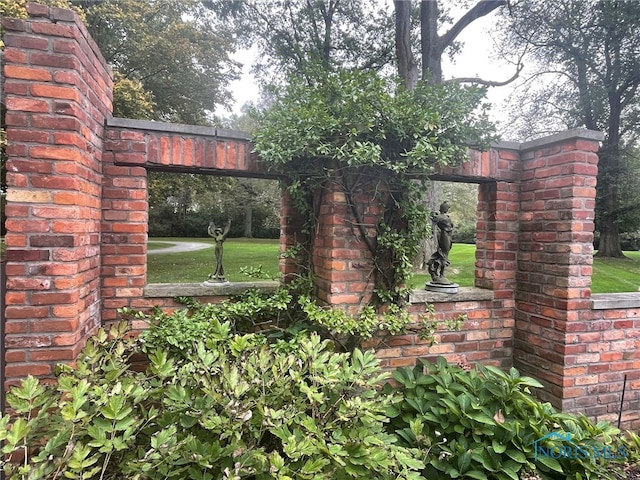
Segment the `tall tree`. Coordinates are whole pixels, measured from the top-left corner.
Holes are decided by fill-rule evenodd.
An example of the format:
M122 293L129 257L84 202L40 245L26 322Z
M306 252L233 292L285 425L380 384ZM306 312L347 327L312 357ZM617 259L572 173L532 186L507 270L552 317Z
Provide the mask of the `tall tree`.
M487 15L502 6L507 5L507 0L481 0L467 10L454 22L449 14L449 9L442 9L437 0L421 0L419 13L420 39L421 79L430 83L443 83L442 59L446 52L457 48L456 41L461 32L475 21ZM396 15L396 51L398 66L398 72L406 86L415 85L418 65L414 58L411 48L410 33L412 29L411 22L412 18L411 14L412 4L411 0L394 0ZM479 79L473 79L474 83L493 85L501 83ZM444 33L438 33L442 26L446 26Z
M227 18L232 19L238 33L238 40L248 47L257 47L261 53L253 68L265 83L283 84L292 75L303 75L313 79L318 73L332 71L337 68L370 69L379 70L393 61L393 27L391 10L382 2L375 0L305 0L301 1L277 0L211 0L207 3L212 9L227 14Z
M640 102L637 95L640 84L640 3L634 1L614 0L575 0L567 2L521 1L512 5L513 19L510 29L510 49L529 48L532 57L538 60L537 78L543 73L554 73L553 81L548 80L538 89L547 100L544 106L569 127L584 127L605 132L605 139L600 149L596 209L596 228L600 235L598 256L623 257L620 240L621 220L631 212L640 208L639 196L623 197L620 192L627 174L628 149L637 142L640 125Z
M413 8L412 0L394 0L396 54L398 73L406 89L413 89L418 83L418 69L421 64L421 80L428 83L438 84L443 82L442 59L447 51L453 51L457 47L456 40L460 33L473 22L506 4L506 0L481 0L464 13L454 23L447 9L441 9L437 0L421 0L419 9L420 55L421 63L416 62L413 52L412 30ZM414 266L419 269L425 268L431 254L437 247L435 238L423 238L420 243L419 253L414 261ZM441 199L437 198L442 194L437 183L431 182L424 194L424 202L430 210L435 211ZM470 79L474 83L489 85L500 85L501 83L478 79ZM439 27L447 25L445 33L439 34Z
M120 75L122 80L141 84L146 92L150 93L154 104L153 117L158 120L192 124L211 124L216 105L226 105L230 100L227 84L236 78L238 66L230 57L235 48L235 37L230 28L199 0L109 0L99 1L83 0L75 2L85 10L87 27L106 59Z

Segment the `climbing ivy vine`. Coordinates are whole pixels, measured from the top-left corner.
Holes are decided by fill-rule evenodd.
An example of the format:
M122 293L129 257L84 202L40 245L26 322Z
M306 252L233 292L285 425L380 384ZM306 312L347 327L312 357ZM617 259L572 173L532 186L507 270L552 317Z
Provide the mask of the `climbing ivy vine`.
M418 250L418 241L428 235L430 228L429 213L422 201L426 181L436 165L453 165L465 159L469 147L486 148L493 139L493 127L487 118L487 105L481 103L485 92L483 88L453 84L432 85L422 84L410 91L371 72L340 71L329 73L315 81L292 81L288 88L259 119L259 128L254 134L255 150L270 168L285 176L289 195L297 209L306 219L307 240L297 247L297 252L308 252L301 256L307 275L314 275L310 253L313 248L315 230L324 192L337 185L344 194L349 208L349 222L372 253L372 277L376 283L372 305L363 306L364 313L383 306L397 318L408 297L406 283L411 274L412 262ZM380 207L376 225L365 223L365 205L356 200L364 193Z

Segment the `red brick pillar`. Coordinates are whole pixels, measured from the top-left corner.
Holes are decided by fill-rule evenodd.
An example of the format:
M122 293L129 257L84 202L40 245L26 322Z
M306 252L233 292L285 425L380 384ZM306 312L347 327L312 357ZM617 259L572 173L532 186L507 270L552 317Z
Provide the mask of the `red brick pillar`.
M494 299L512 299L516 281L516 260L518 244L519 188L518 183L504 182L480 183L478 192L476 250L475 286L494 291Z
M308 252L301 250L301 246L307 244L308 234L305 230L305 219L293 204L293 202L289 194L284 192L281 200L280 217L280 252L279 269L282 281L288 283L295 280L296 276L302 273L304 269L303 265L306 261L306 256Z
M313 246L312 264L316 278L317 298L324 304L345 309L352 314L358 312L362 306L370 301L374 286L374 278L372 255L362 234L364 231L370 242L375 242L378 206L372 192L356 192L352 200L361 216L359 220L353 217L345 193L337 182L328 184L323 192Z
M285 283L290 281L310 267L314 276L316 298L320 304L344 309L350 313L356 314L371 298L374 284L372 255L362 236L362 230L357 226L340 182L328 182L316 191L314 204L318 205L317 219L315 224L298 211L290 195L286 194L282 198L280 243L282 252L289 252L280 258L280 272ZM375 238L377 221L375 213L378 207L375 200L371 198L371 193L357 192L353 200L364 224L363 229L373 242ZM309 242L313 246L309 250Z
M595 195L599 141L602 137L599 132L580 130L567 132L522 145L522 162L519 246L515 320L514 365L524 373L535 377L544 383L546 388L541 394L558 407L567 410L575 406L571 399L585 392L576 383L583 372L573 367L582 362L581 355L585 346L573 343L571 332L576 329L583 329L590 307L590 288L592 265Z
M146 281L146 266L148 215L147 171L143 166L124 166L114 165L115 153L127 151L127 155L139 157L139 164L144 164L147 156L145 134L138 131L133 131L110 129L106 133L103 167L104 176L102 190L103 212L101 228L102 234L101 254L102 258L102 322L111 322L118 319L117 309L125 307L133 308L148 307L147 303L142 302L143 292Z
M70 11L28 3L30 18L26 20L3 18L4 36L4 96L8 142L6 228L7 255L6 334L6 377L10 381L28 374L49 375L58 361L74 361L86 338L100 324L100 246L102 133L105 118L110 115L112 78L105 61L76 15Z

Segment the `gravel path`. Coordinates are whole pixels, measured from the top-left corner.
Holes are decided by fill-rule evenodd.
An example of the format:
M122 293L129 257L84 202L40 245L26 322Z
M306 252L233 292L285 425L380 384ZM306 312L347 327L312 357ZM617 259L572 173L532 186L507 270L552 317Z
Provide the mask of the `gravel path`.
M212 245L207 243L197 242L167 242L163 241L162 243L173 243L173 246L158 249L148 250L146 254L152 255L159 254L174 253L178 253L201 250L203 249L212 247Z

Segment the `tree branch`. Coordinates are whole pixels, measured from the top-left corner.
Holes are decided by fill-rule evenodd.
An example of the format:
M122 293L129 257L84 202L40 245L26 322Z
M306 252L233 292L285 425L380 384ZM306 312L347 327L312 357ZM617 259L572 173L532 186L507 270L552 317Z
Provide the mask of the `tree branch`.
M490 13L499 7L507 4L507 0L481 0L455 23L440 39L443 47L449 46L462 31L470 24L476 20Z
M476 77L462 77L450 79L443 82L444 83L451 83L455 82L460 83L472 83L487 86L496 87L508 85L517 79L524 66L522 63L517 66L517 70L513 76L508 79L504 81L492 81L483 79Z

